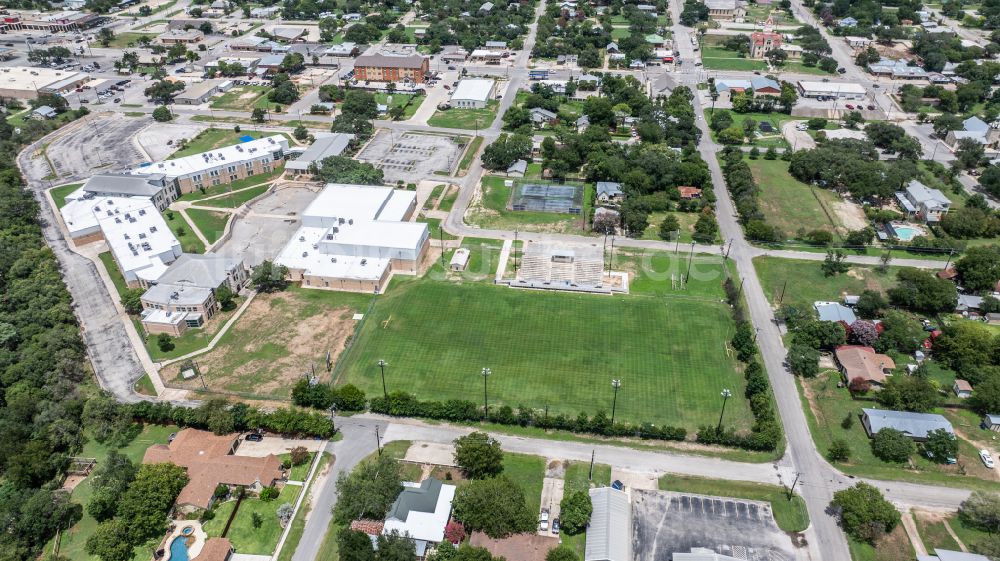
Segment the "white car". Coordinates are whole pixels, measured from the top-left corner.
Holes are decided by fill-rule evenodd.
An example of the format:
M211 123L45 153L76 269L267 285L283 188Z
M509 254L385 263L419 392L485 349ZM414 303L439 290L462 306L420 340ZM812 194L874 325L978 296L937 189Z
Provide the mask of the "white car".
M986 449L982 449L979 454L982 461L987 468L992 469L994 468L995 464L990 452Z
M549 513L549 509L543 508L540 513L539 526L540 531L547 531L549 528L549 519L550 515Z
M804 123L801 123L796 125L796 130L800 131L804 131L808 130L808 126Z

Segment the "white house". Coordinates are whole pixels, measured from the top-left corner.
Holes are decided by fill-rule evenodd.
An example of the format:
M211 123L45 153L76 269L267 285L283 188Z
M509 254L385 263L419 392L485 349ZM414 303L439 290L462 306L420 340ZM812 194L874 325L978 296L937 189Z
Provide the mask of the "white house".
M942 216L949 211L951 203L950 199L937 189L930 188L916 180L911 180L904 191L896 192L896 199L900 206L906 213L908 217L920 219L929 222L939 222Z
M417 558L424 558L428 546L433 546L444 540L444 531L450 517L456 486L444 484L435 478L429 478L420 483L404 482L402 491L397 497L385 519L382 534L388 534L395 531L402 535L407 535L413 540Z

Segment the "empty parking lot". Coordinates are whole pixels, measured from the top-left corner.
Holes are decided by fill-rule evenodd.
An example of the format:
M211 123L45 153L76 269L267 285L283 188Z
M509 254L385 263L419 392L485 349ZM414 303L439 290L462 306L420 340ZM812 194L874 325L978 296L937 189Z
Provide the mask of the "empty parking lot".
M371 163L383 170L386 181L396 181L415 182L420 179L431 178L437 173L450 174L457 164L464 146L453 137L437 135L413 133L400 133L384 130L380 130L359 155L358 159Z

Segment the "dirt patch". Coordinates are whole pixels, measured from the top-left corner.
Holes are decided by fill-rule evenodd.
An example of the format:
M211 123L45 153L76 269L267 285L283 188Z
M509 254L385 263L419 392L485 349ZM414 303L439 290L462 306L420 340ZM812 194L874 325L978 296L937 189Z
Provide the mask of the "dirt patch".
M286 293L258 295L243 315L213 351L196 357L195 362L209 390L288 399L292 385L303 376L314 372L320 381L329 381L330 375L326 370L325 357L328 350L334 363L355 329L354 308L345 306L324 307L315 305L300 294ZM180 363L165 368L161 374L170 384L186 388L203 388L201 379L183 380L179 377Z
M565 477L565 470L569 461L550 460L546 468L545 478L554 478L561 479Z
M849 269L846 274L850 276L859 280L865 280L865 276L859 271L855 269Z
M854 203L844 200L833 203L833 209L843 227L849 230L859 230L867 227L869 223L861 207Z
M65 490L71 492L75 489L75 487L81 483L85 480L87 476L81 475L68 475L64 481L62 487Z

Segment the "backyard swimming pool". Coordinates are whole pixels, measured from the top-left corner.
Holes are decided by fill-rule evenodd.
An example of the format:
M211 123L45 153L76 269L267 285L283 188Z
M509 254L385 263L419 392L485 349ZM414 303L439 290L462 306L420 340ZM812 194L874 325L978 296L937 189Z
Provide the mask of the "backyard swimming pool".
M919 236L926 235L926 232L924 228L918 225L908 223L897 222L887 224L886 227L887 233L891 236L901 241L908 242Z
M169 561L189 561L188 549L186 543L187 537L182 535L183 536L178 536L173 539L169 547L170 553Z

